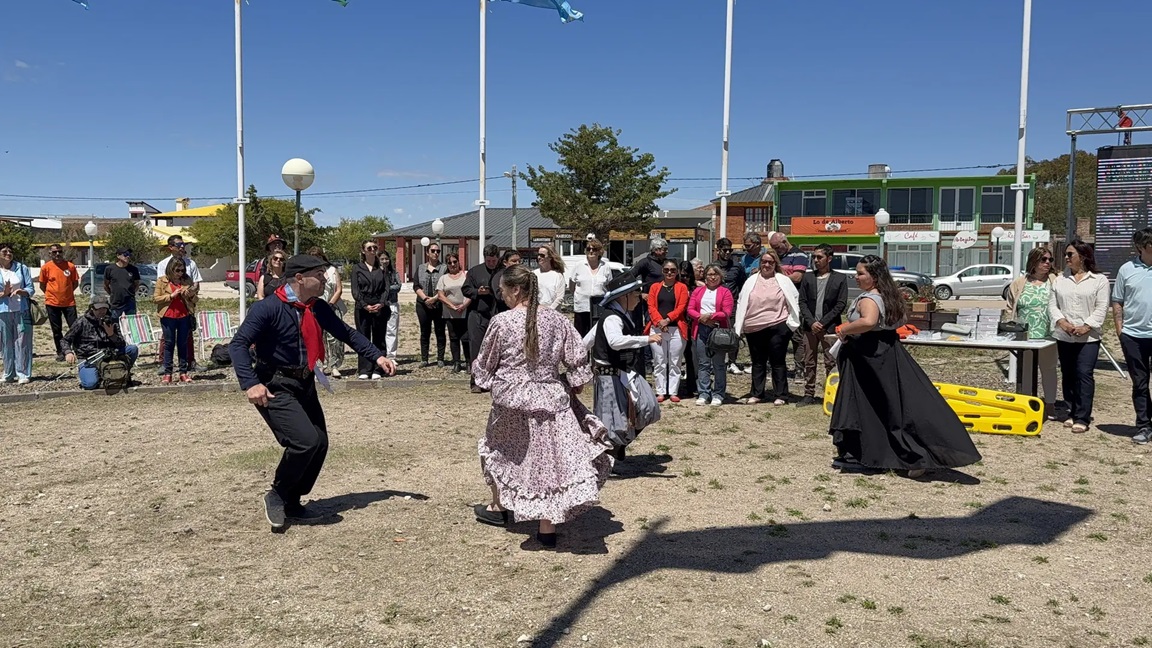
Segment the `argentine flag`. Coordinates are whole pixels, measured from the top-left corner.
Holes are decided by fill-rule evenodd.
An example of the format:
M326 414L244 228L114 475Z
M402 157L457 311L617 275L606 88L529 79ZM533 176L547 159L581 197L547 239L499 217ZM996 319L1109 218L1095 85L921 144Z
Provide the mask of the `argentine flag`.
M554 9L559 13L562 22L567 23L583 19L583 14L571 8L569 4L566 0L502 0L505 1L539 8Z

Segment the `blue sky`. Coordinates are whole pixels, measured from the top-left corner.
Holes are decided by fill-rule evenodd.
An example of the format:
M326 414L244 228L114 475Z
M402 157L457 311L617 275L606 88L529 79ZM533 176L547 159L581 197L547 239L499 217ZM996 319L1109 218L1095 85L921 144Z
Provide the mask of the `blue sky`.
M789 176L862 172L870 162L886 162L894 171L1015 162L1022 0L856 0L796 1L739 0L735 11L730 176L762 176L769 158L782 158ZM232 0L90 0L90 12L67 0L4 0L0 5L0 194L150 199L161 210L173 208L170 197L224 197L236 193ZM285 194L278 170L288 157L306 157L318 170L311 194L466 180L478 178L478 8L475 0L351 0L346 9L328 0L254 0L244 9L246 176L264 194ZM725 0L570 0L585 22L563 25L553 12L497 2L488 13L488 176L531 163L557 168L548 144L579 124L598 122L623 130L622 142L649 152L678 179L720 176ZM1152 2L1094 3L1042 0L1033 11L1028 154L1041 159L1066 153L1065 109L1151 101L1144 43ZM322 208L321 224L374 213L403 225L470 210L478 192L474 183L339 196L305 196L306 205ZM0 199L0 214L126 216L127 206L120 201ZM660 205L671 210L699 206L714 197L719 181L676 180L679 191ZM489 180L489 197L495 207L510 204L509 182ZM1083 149L1116 143L1110 136L1082 137ZM530 205L532 195L521 183L520 205ZM755 183L733 178L733 191Z

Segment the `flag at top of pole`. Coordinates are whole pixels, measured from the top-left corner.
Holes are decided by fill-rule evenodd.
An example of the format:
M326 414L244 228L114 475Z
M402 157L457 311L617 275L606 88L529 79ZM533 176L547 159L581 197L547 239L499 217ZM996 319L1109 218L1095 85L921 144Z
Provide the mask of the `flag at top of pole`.
M568 2L563 0L502 0L505 1L539 8L554 9L559 13L561 20L565 23L583 20L583 13L571 8Z
M87 0L72 0L86 9L89 9Z

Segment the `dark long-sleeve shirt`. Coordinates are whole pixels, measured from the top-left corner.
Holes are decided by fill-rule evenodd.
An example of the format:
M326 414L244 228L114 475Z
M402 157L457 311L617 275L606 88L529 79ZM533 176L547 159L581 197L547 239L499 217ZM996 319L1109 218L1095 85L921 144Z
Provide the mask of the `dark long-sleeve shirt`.
M240 328L235 334L227 349L242 390L246 390L261 383L252 365L248 349L254 344L257 363L275 367L299 368L307 366L307 358L300 331L302 311L274 296L253 304ZM354 351L375 363L383 355L369 340L343 322L326 301L315 299L312 309L319 326L335 338L351 347Z
M390 290L389 279L381 267L370 269L362 262L355 265L351 279L351 285L354 302L358 308L384 303Z
M110 336L104 329L103 324L88 313L76 320L73 325L62 338L61 343L62 350L66 353L73 353L82 358L88 358L102 350L123 351L126 345L126 341L120 331L118 322L113 321L111 325L114 333Z
M486 264L479 264L468 270L466 279L461 289L464 296L471 300L468 311L473 311L490 318L498 312L497 303L499 288L499 273L502 268L489 269ZM486 295L481 295L478 291L481 286L487 286L491 292Z

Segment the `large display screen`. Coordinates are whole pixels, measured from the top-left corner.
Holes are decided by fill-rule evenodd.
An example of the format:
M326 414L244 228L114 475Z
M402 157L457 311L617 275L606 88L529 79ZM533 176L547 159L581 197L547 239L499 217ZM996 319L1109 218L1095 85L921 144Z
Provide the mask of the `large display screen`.
M1095 256L1098 269L1113 279L1121 265L1133 257L1132 236L1135 231L1152 225L1150 210L1152 203L1152 146L1103 147L1098 149L1097 210L1095 226Z

